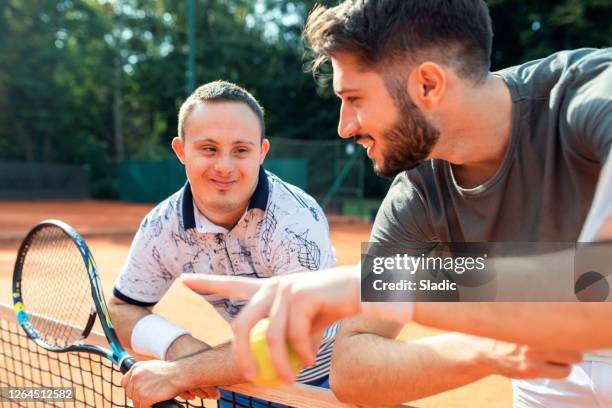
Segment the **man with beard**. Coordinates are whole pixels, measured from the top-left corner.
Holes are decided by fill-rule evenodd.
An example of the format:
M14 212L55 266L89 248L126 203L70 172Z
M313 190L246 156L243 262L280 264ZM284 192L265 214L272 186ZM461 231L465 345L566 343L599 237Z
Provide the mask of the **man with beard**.
M566 51L497 72L489 72L492 37L491 22L486 4L481 0L435 1L390 0L382 1L348 0L333 8L318 7L309 15L304 38L317 55L315 68L326 60L332 63L334 92L341 98L339 133L342 138L352 138L365 147L377 174L395 179L377 215L370 241L382 245L407 247L417 254L427 252L432 242L577 242L597 190L599 174L609 160L612 143L612 106L609 95L612 84L611 49ZM332 389L340 399L363 404L392 404L419 398L459 386L489 374L478 366L463 366L454 359L463 351L460 342L419 350L419 343L394 341L402 325L365 317L344 322L335 347L331 378ZM612 331L607 329L612 312L609 304L490 304L486 305L406 303L396 321L416 320L427 324L551 348L583 350L612 346ZM245 371L253 374L245 335L254 320L270 311L272 322L268 336L276 343L288 336L297 351L309 362L313 356L296 337L317 324L321 310L335 309L335 319L360 311L353 302L344 307L329 296L315 294L324 290L321 284L289 279L253 285L245 281L245 297L262 287L249 315L235 324L237 349ZM612 406L610 353L589 354L565 381L545 380L515 383L515 407L562 407ZM190 282L192 288L232 292L224 281ZM292 317L280 316L270 305L291 305ZM607 235L612 222L606 212L598 224ZM281 376L291 379L285 364L275 364ZM601 178L600 189L608 189L612 179ZM366 304L362 310L377 308Z
M612 53L608 50L585 49L557 53L543 59L493 73L489 72L492 32L489 14L484 1L472 0L426 2L399 0L395 1L346 1L333 9L318 8L310 15L304 35L309 45L319 56L315 64L329 59L333 68L334 90L342 101L338 131L342 138L354 138L366 148L379 176L396 177L375 221L370 241L378 244L410 248L418 254L427 250L431 242L577 242L594 196L599 175L610 154L612 144L610 88L612 84ZM438 380L449 385L449 375L430 378L424 374L433 364L428 360L414 379L412 396L404 372L416 369L398 359L405 347L387 338L396 336L401 326L368 319L359 319L343 324L333 359L332 388L342 399L357 401L374 388L386 396L385 404L440 391ZM612 374L609 354L591 355L574 370L568 381L515 382L516 406L569 407L590 405L592 400L610 406L612 393L608 380ZM363 382L355 385L356 361L375 369ZM609 305L601 303L597 314L611 316ZM599 326L591 325L586 331L592 336Z

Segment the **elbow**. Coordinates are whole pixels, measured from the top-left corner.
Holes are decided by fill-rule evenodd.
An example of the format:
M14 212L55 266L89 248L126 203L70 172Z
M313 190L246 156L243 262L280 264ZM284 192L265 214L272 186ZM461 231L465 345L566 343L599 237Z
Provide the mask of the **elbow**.
M116 297L114 296L112 296L109 301L108 303L109 309L119 305L124 304L124 302L123 302Z
M358 376L353 375L350 369L352 365L354 368L354 360L351 364L350 348L347 348L344 342L337 342L334 347L329 378L330 389L338 400L344 403L351 403L359 400L359 396L354 393L361 388L358 382Z
M121 303L113 296L109 301L107 305L107 309L111 320L112 321L114 322L118 320L118 311L117 309L121 307Z
M115 323L122 321L121 317L125 314L126 307L127 308L131 306L114 296L112 296L107 304L107 309L111 319Z
M116 297L112 296L107 303L107 308L112 317L113 312L120 303L120 302Z
M337 400L343 403L349 404L356 401L355 395L352 395L350 388L347 387L345 382L342 381L342 375L334 375L333 370L330 374L330 378L329 385L330 383L330 388Z
M113 313L112 312L112 311L123 305L125 305L125 303L116 297L115 296L111 296L111 297L107 304L109 312Z

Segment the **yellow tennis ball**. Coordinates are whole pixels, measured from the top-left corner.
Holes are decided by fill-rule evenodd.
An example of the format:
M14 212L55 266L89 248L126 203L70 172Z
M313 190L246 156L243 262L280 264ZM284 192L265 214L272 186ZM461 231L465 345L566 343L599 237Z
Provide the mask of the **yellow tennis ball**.
M262 319L252 329L250 333L250 345L257 368L257 376L252 382L256 385L264 387L279 387L285 384L278 375L272 364L266 339L266 334L269 324L269 319ZM301 359L288 344L288 351L289 363L296 376L304 366Z

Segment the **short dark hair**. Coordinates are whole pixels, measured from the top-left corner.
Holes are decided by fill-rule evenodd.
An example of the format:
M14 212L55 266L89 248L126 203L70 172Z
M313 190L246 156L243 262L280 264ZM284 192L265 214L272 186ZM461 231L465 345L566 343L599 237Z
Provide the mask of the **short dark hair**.
M346 0L335 7L316 6L309 16L303 34L305 42L317 56L313 64L314 71L332 56L345 52L355 54L365 68L387 68L398 63L417 62L429 59L450 65L462 76L478 82L488 75L493 35L489 12L484 0Z
M256 99L248 91L237 85L226 81L213 81L199 87L188 97L179 110L178 123L178 135L184 141L184 131L185 125L190 115L196 106L201 103L217 101L222 102L240 102L246 104L255 114L260 122L261 132L261 139L263 140L265 136L264 110Z

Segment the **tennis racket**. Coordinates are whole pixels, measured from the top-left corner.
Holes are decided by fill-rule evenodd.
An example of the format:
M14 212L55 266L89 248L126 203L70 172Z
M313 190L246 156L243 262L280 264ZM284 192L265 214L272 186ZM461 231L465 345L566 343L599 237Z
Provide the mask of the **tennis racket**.
M113 327L104 298L96 265L92 255L83 238L69 224L56 220L46 220L35 226L28 234L20 246L13 274L13 299L18 321L28 336L38 345L52 352L86 352L102 356L112 361L125 374L136 361L121 345ZM110 350L95 345L87 344L86 340L96 320L96 316L100 316L101 327L110 346ZM184 406L174 400L155 403L154 408L171 408Z

